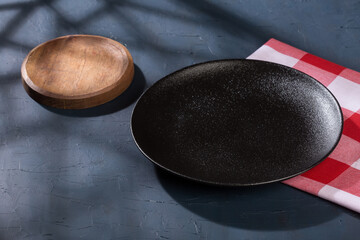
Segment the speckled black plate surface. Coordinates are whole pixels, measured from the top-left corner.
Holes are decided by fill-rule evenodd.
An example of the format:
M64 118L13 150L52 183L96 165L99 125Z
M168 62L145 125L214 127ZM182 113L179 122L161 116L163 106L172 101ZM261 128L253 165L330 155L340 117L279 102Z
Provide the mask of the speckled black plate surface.
M165 77L157 82L144 93L135 106L132 117L131 126L134 139L141 151L152 161L161 167L179 175L195 180L209 183L225 185L250 185L268 183L285 179L301 173L313 167L327 157L338 143L342 131L343 121L340 107L333 95L322 85L311 77L299 71L277 64L251 60L225 60L203 63L185 68Z

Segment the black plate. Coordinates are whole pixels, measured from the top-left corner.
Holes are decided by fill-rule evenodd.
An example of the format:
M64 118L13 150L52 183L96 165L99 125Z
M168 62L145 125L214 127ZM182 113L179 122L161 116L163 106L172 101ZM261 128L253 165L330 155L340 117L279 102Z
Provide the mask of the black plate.
M341 136L343 122L341 109L335 98L326 88L313 78L297 70L273 63L251 60L223 60L204 63L185 68L165 77L157 82L144 93L135 106L132 117L131 126L134 139L141 151L153 162L161 167L179 175L195 180L209 183L225 185L254 185L283 180L301 173L313 167L327 157L336 146Z

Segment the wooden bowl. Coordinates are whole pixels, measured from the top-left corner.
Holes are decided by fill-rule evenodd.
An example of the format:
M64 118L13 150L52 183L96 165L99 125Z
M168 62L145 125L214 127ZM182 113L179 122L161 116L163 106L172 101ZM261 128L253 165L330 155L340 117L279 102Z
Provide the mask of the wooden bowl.
M70 35L57 38L46 42L35 47L25 58L21 68L23 86L27 92L35 101L48 106L65 109L80 109L87 108L99 105L109 101L117 97L128 88L132 81L134 73L134 69L133 60L128 50L120 43L105 37L88 35Z

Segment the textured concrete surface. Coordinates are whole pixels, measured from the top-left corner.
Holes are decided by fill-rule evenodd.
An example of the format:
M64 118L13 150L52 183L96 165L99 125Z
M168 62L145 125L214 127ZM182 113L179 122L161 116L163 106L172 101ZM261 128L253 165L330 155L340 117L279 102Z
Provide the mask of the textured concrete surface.
M160 0L136 1L86 0L20 1L0 0L0 226L0 239L218 239L357 239L360 232L360 217L356 213L279 183L249 188L224 188L205 186L183 180L158 170L138 151L131 137L129 122L134 102L145 88L172 71L191 64L208 60L228 58L244 58L272 37L360 72L360 1L316 1L248 0L230 1ZM96 108L82 111L62 111L43 107L28 97L21 84L20 77L20 65L27 52L39 43L58 36L75 33L96 34L112 38L125 44L132 54L137 67L134 82L126 93L112 102Z

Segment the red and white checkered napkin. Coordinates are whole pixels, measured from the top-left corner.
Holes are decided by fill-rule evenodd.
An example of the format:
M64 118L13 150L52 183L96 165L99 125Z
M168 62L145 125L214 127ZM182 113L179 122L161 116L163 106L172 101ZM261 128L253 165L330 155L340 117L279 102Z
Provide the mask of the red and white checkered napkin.
M344 121L344 127L341 139L338 145L328 158L318 165L310 170L300 175L283 182L284 183L333 202L360 213L360 73L328 61L298 49L274 39L270 40L248 57L248 59L255 59L278 63L284 65L297 69L313 77L323 84L332 92L339 102L343 111Z

